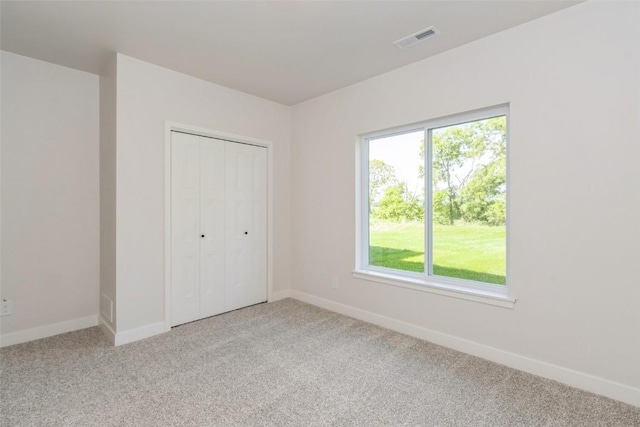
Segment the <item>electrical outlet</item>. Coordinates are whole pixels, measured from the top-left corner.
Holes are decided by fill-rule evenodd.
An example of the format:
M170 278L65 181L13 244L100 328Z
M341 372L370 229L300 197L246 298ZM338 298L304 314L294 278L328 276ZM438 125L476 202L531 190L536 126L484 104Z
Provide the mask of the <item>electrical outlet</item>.
M331 284L333 289L338 289L339 287L339 281L337 277L332 277Z
M0 316L5 316L13 314L13 311L12 302L5 299L3 299L0 304Z

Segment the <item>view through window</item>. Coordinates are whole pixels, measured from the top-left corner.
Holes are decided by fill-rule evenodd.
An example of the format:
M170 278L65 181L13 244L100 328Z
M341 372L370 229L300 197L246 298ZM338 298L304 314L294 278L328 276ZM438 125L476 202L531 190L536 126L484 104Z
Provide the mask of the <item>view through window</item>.
M366 139L368 163L368 267L397 270L402 274L417 274L496 285L506 285L506 257L507 119L505 114L466 121L453 119L444 126L423 126L401 133L395 132Z

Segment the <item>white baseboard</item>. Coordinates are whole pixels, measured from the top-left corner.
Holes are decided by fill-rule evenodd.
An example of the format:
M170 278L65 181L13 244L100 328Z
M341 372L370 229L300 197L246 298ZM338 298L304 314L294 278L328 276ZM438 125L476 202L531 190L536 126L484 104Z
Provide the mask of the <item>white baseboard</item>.
M5 347L26 342L49 337L64 333L70 332L98 325L98 315L92 315L86 317L65 321L34 328L1 335L0 336L0 347Z
M513 353L465 339L432 330L385 316L295 290L290 290L290 297L319 307L374 324L411 336L482 358L529 373L557 381L573 387L581 389L640 407L640 389L605 379Z
M142 327L115 333L114 340L115 346L123 345L154 336L166 332L165 323L164 321L151 324Z
M273 302L284 299L289 298L291 295L291 291L290 289L286 289L281 291L273 292L268 302Z

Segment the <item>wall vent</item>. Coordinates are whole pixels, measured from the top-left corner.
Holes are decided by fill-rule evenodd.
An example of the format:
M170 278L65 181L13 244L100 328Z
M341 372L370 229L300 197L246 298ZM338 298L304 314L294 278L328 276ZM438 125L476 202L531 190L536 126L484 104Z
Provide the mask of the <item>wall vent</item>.
M104 320L108 321L109 323L113 323L113 301L108 297L102 293L100 303L100 313Z
M404 49L422 41L436 36L440 34L440 32L435 26L431 26L394 42L395 45L402 49Z

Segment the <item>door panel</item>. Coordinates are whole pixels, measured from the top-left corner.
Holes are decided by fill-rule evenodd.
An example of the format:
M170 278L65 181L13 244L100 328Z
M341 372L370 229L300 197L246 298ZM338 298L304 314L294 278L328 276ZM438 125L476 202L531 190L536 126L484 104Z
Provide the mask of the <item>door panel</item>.
M228 253L233 254L233 258L227 261L226 299L225 310L231 310L266 301L267 297L266 233L267 209L266 148L240 144L228 144L226 152L226 188L227 204L226 219L227 225L226 244Z
M172 184L171 188L172 206L171 218L172 240L171 278L172 296L172 326L195 320L199 317L199 269L199 214L200 170L199 157L200 145L198 137L179 133L172 132L172 153L171 158Z
M206 236L201 241L200 274L200 319L224 312L225 290L225 167L225 141L210 138L200 137L201 143L201 185L200 194L201 206L200 213L201 235Z

